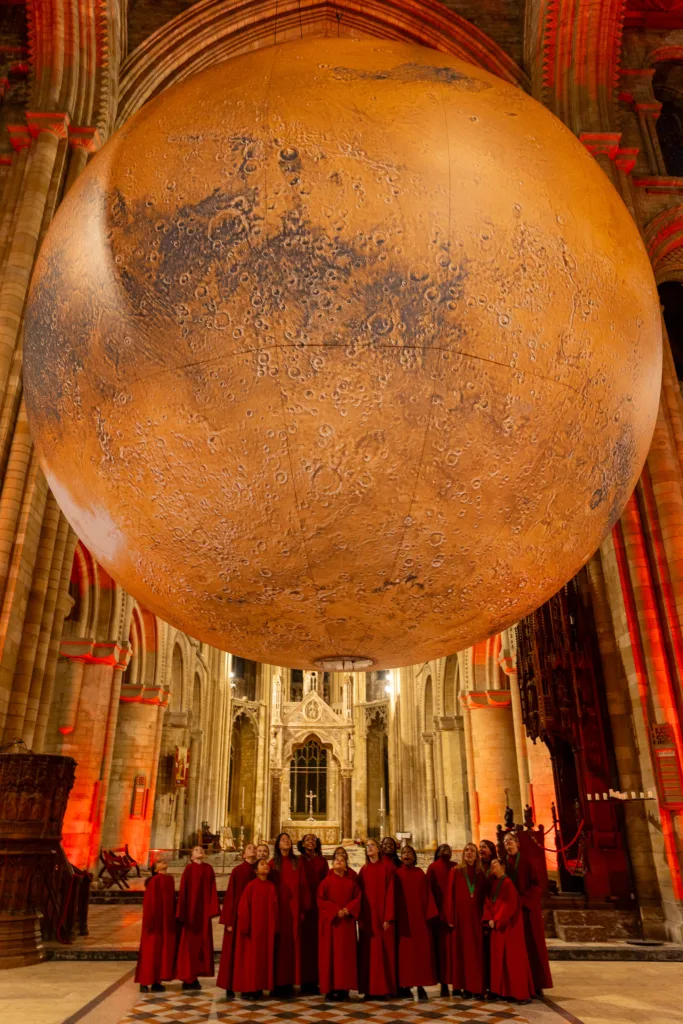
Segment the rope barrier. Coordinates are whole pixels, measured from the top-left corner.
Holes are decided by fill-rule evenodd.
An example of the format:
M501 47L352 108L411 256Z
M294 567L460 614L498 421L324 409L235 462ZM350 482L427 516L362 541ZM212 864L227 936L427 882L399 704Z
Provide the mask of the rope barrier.
M547 847L543 844L538 842L532 835L531 837L536 845L541 849L547 852L558 854L563 854L573 846L580 837L585 823L584 820L582 820L574 837L569 843L561 847L551 848ZM560 836L560 842L562 839L561 834L558 827L557 831ZM549 829L544 832L544 835L551 830Z

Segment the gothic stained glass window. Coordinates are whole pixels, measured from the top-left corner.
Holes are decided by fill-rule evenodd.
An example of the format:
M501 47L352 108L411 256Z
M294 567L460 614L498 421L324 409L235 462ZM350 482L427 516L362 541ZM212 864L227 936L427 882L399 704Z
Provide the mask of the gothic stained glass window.
M302 745L294 749L290 765L290 789L291 815L298 817L309 817L311 813L309 794L313 794L312 813L314 817L325 818L327 811L327 777L328 757L327 750L315 739L311 738Z

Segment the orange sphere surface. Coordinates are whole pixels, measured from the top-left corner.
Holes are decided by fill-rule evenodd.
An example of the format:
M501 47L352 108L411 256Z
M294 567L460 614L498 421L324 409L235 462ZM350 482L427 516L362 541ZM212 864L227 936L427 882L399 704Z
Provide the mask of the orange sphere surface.
M145 606L195 637L252 659L299 667L393 667L452 653L511 624L547 599L588 560L619 515L638 478L654 430L661 371L660 307L650 266L634 223L601 168L554 116L514 86L441 53L402 43L317 38L256 51L198 74L152 100L110 140L72 187L47 235L33 281L26 326L25 385L31 428L48 481L71 524L102 565Z

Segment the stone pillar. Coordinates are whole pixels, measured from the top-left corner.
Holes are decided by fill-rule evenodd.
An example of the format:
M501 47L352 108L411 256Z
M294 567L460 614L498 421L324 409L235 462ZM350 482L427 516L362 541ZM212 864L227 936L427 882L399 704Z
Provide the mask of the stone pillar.
M271 780L271 798L270 821L270 839L274 840L279 833L281 828L282 814L282 769L273 769L270 776Z
M581 132L579 136L580 140L591 154L613 184L617 186L617 179L613 165L613 161L618 151L621 138L621 132Z
M67 193L88 162L90 155L95 153L101 146L102 142L97 127L70 125L68 134L69 144L71 152L64 194Z
M434 735L434 764L436 804L437 816L435 834L437 844L445 841L447 819L445 779L443 749L443 738L441 730L437 729Z
M436 843L435 798L434 767L434 736L430 733L423 733L422 738L424 754L425 778L425 846L434 847Z
M160 740L160 730L163 719L162 703L165 698L165 690L124 685L120 696L106 810L102 834L102 844L107 847L119 847L128 844L133 857L142 864L148 860L151 826L154 804ZM141 804L134 801L134 782L141 775L145 780L145 794Z
M649 102L637 101L635 105L641 136L652 174L656 176L666 176L667 172L656 129L656 122L660 115L662 104L655 100Z
M5 391L11 364L22 320L27 291L36 253L60 142L66 138L69 121L69 114L36 112L26 114L29 135L35 140L31 148L31 157L27 170L22 198L16 214L14 232L0 286L0 394Z
M512 713L520 795L523 806L532 805L526 731L522 717L522 713L515 654L506 650L501 652L499 660L501 668L507 677L510 688L511 707Z
M51 712L63 625L70 603L68 589L75 549L79 539L63 517L63 524L66 530L66 539L61 571L54 566L50 581L50 591L43 620L31 685L36 694L36 715L31 746L35 750L41 752L45 750L48 721ZM25 735L25 742L29 742Z
M187 846L196 845L196 834L200 823L197 819L198 804L197 804L200 782L203 733L203 729L192 729L190 736L190 763L184 833L185 832Z
M473 757L476 782L476 796L479 818L480 839L495 839L498 824L502 824L507 790L510 804L514 811L516 820L520 822L522 812L510 691L469 692L465 695L469 706Z
M108 642L93 643L89 653L81 652L84 667L75 720L70 732L58 734L55 738L58 753L73 757L77 763L75 782L64 819L63 844L69 858L78 868L88 868L96 865L99 852L104 808L106 804L122 675L131 656L128 643Z
M465 740L465 753L467 772L468 794L470 810L471 828L471 835L472 841L478 844L481 838L479 809L478 802L474 755L472 726L470 709L466 694L462 694L460 698L463 710L463 725Z
M352 799L352 770L342 770L341 776L342 780L342 806L341 823L342 841L354 839L353 830Z

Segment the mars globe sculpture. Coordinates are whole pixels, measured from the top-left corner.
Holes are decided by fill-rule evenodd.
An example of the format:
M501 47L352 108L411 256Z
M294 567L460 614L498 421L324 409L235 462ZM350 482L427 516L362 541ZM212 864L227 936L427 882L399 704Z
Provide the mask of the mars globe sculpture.
M25 385L31 428L48 481L68 519L101 564L144 605L197 638L252 659L303 667L387 667L416 663L463 648L511 624L546 600L588 560L621 512L647 455L657 411L661 365L659 306L651 269L635 226L605 174L567 129L525 93L476 68L429 49L375 40L312 39L253 52L190 78L151 101L106 144L68 194L47 236L34 277L26 324Z

